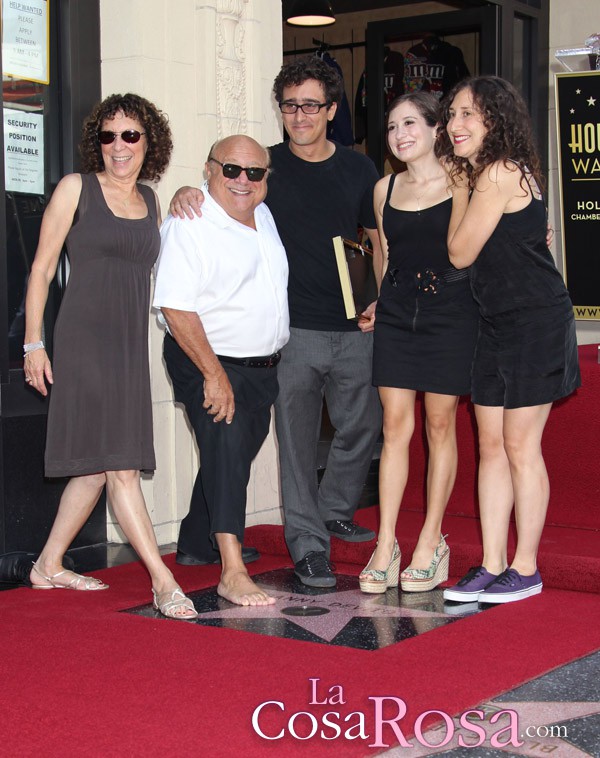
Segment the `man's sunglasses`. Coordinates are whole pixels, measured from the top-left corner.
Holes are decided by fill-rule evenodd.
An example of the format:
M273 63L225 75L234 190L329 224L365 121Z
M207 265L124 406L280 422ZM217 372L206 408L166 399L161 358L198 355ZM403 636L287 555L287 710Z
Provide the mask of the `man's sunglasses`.
M209 157L209 160L214 162L221 166L224 177L230 179L237 179L244 170L249 181L254 182L260 182L268 171L268 168L254 167L242 167L236 164L222 163L213 157Z
M146 133L131 129L130 130L126 130L119 133L111 131L100 131L98 134L98 139L101 144L106 145L112 144L119 135L123 141L129 144L136 144L140 139L142 135Z

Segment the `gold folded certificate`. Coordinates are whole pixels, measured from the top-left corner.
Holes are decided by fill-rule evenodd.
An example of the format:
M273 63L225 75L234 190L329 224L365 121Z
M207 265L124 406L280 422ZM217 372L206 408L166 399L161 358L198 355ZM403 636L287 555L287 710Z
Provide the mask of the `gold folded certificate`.
M372 267L368 257L373 255L371 251L355 242L339 236L333 238L333 243L346 315L348 319L357 319L373 299L369 297L369 285L371 278L371 271Z

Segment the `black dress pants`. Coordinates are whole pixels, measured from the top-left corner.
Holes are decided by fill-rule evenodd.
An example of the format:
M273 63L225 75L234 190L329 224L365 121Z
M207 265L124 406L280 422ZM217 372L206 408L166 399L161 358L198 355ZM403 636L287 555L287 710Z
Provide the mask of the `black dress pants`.
M184 405L195 434L200 453L200 466L192 494L189 513L182 521L179 534L178 549L200 560L215 560L218 554L214 533L234 533L242 544L245 525L246 494L251 464L268 434L272 406L278 394L277 368L248 368L223 361L222 365L230 381L235 399L235 413L231 425L223 421L216 423L204 407L204 376L171 336L167 335L164 342L164 358L174 389L175 399Z

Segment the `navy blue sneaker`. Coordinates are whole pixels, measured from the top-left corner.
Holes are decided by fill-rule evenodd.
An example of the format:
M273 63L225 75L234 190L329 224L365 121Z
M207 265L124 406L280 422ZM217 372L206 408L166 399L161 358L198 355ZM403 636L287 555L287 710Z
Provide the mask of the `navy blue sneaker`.
M515 569L507 568L490 584L479 594L479 603L505 603L520 600L541 593L543 588L543 583L538 570L533 575L525 576L518 573Z

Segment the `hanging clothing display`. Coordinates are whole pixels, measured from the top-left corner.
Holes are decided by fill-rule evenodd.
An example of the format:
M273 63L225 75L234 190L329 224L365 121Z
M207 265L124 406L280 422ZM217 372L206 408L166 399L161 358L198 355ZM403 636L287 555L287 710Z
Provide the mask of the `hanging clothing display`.
M404 79L405 63L404 56L399 52L386 48L384 60L384 79L383 83L384 95L384 113L390 104L397 96L403 95L404 90ZM358 85L355 97L355 142L360 145L367 136L367 88L365 71L362 75Z
M460 80L470 75L461 50L432 34L427 36L418 44L410 48L405 57L404 76L405 92L428 91L432 93L439 99L455 85Z
M344 88L342 100L339 104L335 115L332 121L328 122L327 131L327 138L337 142L345 146L350 146L354 144L350 106ZM326 64L338 72L343 84L343 73L341 68L337 62L329 53L326 52L319 56Z

